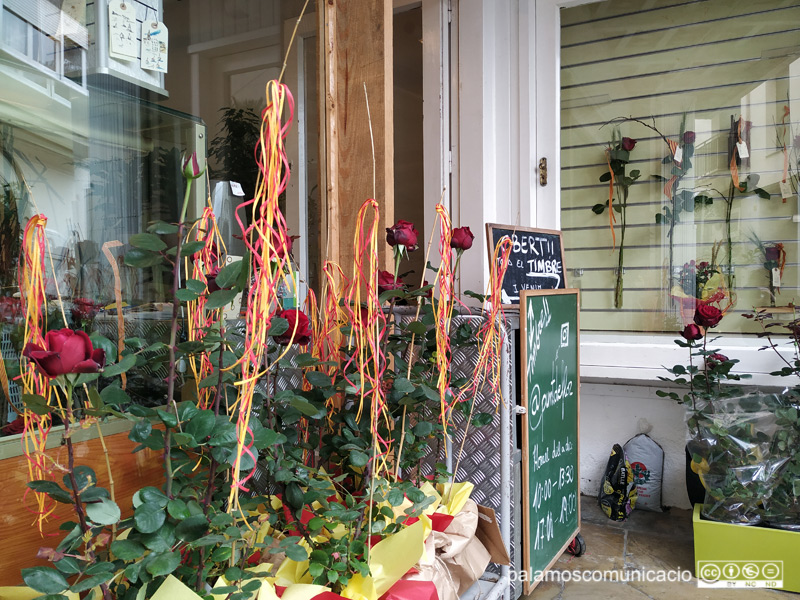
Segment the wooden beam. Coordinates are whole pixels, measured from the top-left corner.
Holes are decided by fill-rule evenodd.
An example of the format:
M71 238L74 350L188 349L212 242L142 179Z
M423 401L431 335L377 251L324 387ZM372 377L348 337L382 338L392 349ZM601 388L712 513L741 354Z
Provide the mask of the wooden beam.
M324 165L326 197L326 259L337 262L349 276L353 261L353 246L358 210L364 201L374 197L379 203L381 216L379 254L381 268L389 269L392 256L384 242L383 230L394 223L394 178L392 0L317 0L322 42L320 60L324 81L321 87L322 119L321 161ZM364 89L366 85L369 104L369 117Z

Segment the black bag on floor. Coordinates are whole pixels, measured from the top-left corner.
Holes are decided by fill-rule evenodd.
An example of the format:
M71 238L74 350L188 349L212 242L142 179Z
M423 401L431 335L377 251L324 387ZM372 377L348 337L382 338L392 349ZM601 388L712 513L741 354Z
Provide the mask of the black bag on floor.
M614 521L624 521L633 509L637 499L637 492L632 470L630 464L626 459L623 449L619 444L614 444L605 472L598 497L599 505L607 516Z

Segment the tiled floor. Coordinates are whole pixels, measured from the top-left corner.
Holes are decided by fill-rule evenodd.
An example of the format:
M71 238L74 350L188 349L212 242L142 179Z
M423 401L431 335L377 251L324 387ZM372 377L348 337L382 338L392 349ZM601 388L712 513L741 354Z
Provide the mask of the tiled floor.
M581 533L587 544L587 553L577 558L564 553L552 569L568 571L620 571L641 569L652 570L688 570L694 572L694 557L691 512L687 510L672 509L664 513L636 511L623 523L612 522L601 512L594 498L583 497L581 505L582 515ZM619 582L558 582L544 581L524 600L595 600L599 599L640 600L738 599L745 600L800 600L800 594L760 589L750 590L733 590L699 589L693 576L690 582L651 582L641 581Z

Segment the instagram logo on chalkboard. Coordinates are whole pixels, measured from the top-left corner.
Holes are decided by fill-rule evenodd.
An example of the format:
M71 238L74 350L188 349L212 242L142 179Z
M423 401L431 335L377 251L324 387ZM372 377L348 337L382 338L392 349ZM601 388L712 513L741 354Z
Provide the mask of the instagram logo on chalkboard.
M561 330L560 347L569 347L569 322L561 324Z

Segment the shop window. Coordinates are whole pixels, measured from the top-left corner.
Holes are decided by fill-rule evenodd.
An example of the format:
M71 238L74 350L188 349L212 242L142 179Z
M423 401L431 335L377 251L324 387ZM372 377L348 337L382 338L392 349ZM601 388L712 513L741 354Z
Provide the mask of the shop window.
M798 297L798 162L800 158L800 46L798 42L799 5L778 0L756 2L713 1L694 3L659 0L655 2L609 1L561 10L561 216L571 283L582 290L581 328L588 331L675 333L692 317L694 304L715 292L727 295L719 301L730 309L717 330L726 333L753 333L758 325L739 316L761 306L790 313Z

